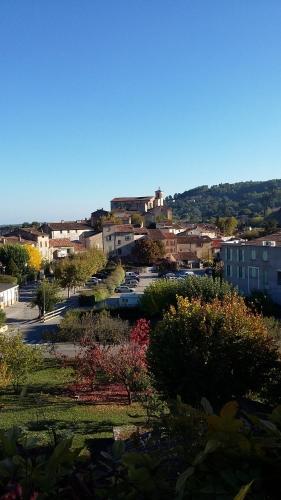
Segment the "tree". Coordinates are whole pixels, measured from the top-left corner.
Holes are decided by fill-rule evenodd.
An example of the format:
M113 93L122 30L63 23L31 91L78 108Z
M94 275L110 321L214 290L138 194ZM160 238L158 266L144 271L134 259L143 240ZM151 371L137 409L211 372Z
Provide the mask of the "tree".
M30 373L38 368L42 360L42 354L40 349L29 345L23 342L21 335L11 336L0 335L0 342L1 362L5 364L6 376L8 376L15 390L18 391L21 385L25 383Z
M75 366L78 377L88 381L94 387L96 380L97 373L101 373L111 383L118 383L123 385L127 393L129 405L132 401L132 393L143 390L147 383L146 352L146 347L140 345L134 342L128 342L120 345L110 346L101 346L97 344L92 344L84 345L82 350L76 358Z
M154 263L164 258L165 254L165 249L164 245L162 241L154 241L147 239L141 239L136 241L133 254L135 259L141 264L149 265Z
M28 245L24 245L24 247L27 251L28 255L28 266L31 271L36 271L38 272L41 268L42 260L41 255L38 249L32 246L27 244Z
M97 249L94 248L79 255L75 255L69 258L64 259L55 266L55 276L62 288L68 288L68 297L70 294L70 289L83 285L91 276L103 268L106 263L106 259L103 253Z
M221 301L217 299L208 304L196 299L191 301L186 298L178 297L177 307L170 310L151 332L148 350L148 363L154 379L156 388L169 398L174 398L179 394L184 401L193 404L198 404L203 396L214 404L220 404L232 399L245 396L250 392L259 394L263 391L269 393L280 381L281 365L277 345L270 337L262 317L251 312L246 306L242 298L233 296Z
M95 231L100 232L103 230L103 226L104 224L109 222L113 224L120 224L121 222L121 220L112 213L107 214L109 215L103 216L102 216L96 220L93 227Z
M0 261L5 268L5 272L10 275L15 276L21 281L24 275L25 275L29 260L29 255L27 249L23 245L17 244L5 244L0 246Z
M35 297L33 299L31 303L31 307L38 307L39 311L39 319L47 312L51 312L54 308L57 303L61 301L60 288L56 282L43 281L38 287L36 291Z
M238 224L238 220L234 217L218 217L216 223L217 226L223 234L228 235L230 236L234 234L237 229Z
M0 328L5 325L6 321L6 315L3 309L1 307L0 310Z
M132 213L131 218L131 223L135 226L140 226L140 228L143 224L144 220L141 214L137 213Z
M201 299L205 302L209 302L216 298L222 299L226 296L231 295L235 293L234 289L231 284L218 278L212 279L206 277L190 276L183 280L168 280L164 279L155 281L145 289L140 303L141 307L145 314L150 317L159 316L172 305L176 305L178 296L188 297L190 299L196 298Z

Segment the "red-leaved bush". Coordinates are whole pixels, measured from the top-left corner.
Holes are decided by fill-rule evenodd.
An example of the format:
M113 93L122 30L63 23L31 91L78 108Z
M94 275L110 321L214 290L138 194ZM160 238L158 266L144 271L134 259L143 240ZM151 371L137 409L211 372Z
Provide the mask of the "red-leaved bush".
M150 321L143 318L137 321L135 325L132 329L130 333L130 341L138 344L142 346L147 346L149 342L150 328Z

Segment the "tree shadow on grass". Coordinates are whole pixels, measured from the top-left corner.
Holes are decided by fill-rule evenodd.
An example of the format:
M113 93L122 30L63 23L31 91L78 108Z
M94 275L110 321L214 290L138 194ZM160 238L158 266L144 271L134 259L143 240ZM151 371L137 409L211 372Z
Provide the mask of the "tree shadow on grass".
M114 423L110 420L106 420L99 422L94 422L90 420L69 421L53 419L39 419L37 420L33 420L26 423L25 426L30 432L49 431L55 430L57 432L66 432L70 434L77 435L91 435L103 433L112 434L113 430L113 426L118 425L122 425L125 423Z

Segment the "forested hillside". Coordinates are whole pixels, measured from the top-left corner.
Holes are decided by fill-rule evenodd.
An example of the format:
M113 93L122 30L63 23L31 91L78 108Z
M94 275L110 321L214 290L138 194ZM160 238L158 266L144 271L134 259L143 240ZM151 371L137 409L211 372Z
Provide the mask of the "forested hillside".
M228 183L211 186L204 185L166 198L167 204L173 208L174 216L191 222L214 221L218 216L225 217L235 216L240 220L252 222L262 222L264 217L268 217L273 218L276 211L276 219L279 220L278 208L281 207L281 179L274 179L274 180L254 182L254 181L234 183L232 184Z

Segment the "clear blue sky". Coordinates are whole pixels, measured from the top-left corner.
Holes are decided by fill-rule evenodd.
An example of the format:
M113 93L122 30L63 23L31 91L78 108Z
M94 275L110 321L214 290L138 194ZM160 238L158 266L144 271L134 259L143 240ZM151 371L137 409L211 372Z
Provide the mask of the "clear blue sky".
M281 1L275 0L0 0L0 224L33 220L75 219L87 216L97 208L109 208L109 200L114 196L151 194L159 185L169 195L200 185L243 180L262 180L281 177Z

